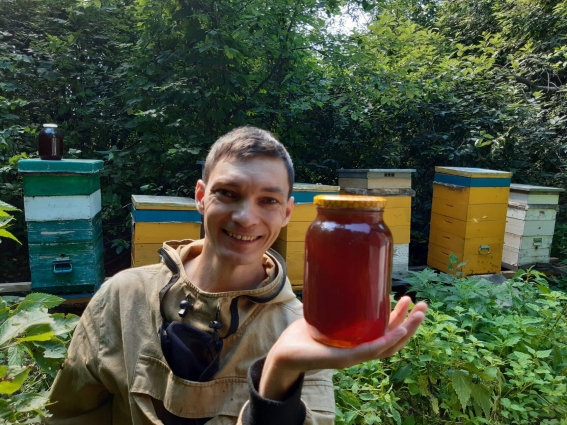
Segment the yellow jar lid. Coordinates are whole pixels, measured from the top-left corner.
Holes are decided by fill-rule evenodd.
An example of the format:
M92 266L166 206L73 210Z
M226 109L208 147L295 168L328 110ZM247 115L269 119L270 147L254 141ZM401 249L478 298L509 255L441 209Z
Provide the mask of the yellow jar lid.
M318 195L314 197L314 205L326 208L342 208L365 209L369 209L384 210L387 201L386 198L371 196L347 195Z

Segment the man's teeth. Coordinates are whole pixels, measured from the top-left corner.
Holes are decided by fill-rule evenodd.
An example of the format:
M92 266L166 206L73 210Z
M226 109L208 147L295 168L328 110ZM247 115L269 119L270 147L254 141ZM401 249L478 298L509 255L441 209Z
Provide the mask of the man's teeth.
M227 234L231 237L240 240L246 241L250 241L254 240L258 238L258 236L245 236L232 233L228 231L227 230Z

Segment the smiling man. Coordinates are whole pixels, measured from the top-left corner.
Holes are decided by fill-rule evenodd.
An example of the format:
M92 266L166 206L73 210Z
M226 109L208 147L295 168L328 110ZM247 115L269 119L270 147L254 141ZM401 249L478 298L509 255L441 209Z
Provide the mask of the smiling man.
M302 306L292 292L283 260L270 247L289 220L293 207L291 192L294 176L291 159L282 144L269 132L251 127L243 127L232 131L215 142L207 158L204 179L197 182L195 194L198 209L204 216L204 240L166 242L160 252L162 259L160 264L123 271L105 283L89 304L77 328L69 349L69 355L51 390L50 424L164 424L168 425L205 424L333 424L335 408L331 378L332 369L347 367L367 360L389 356L401 349L423 321L426 305L418 303L408 316L409 298L402 298L391 315L389 331L384 337L352 349L330 348L311 339L302 316Z

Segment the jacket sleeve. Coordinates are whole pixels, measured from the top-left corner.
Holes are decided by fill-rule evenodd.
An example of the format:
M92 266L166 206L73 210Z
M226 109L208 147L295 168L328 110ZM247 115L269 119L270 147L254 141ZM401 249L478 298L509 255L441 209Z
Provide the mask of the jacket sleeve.
M112 422L112 396L98 378L99 327L96 320L96 310L99 298L95 296L86 308L76 329L68 350L68 356L57 376L50 392L50 400L52 404L47 407L52 416L46 419L45 423L55 425L80 424L85 425L98 425Z
M275 401L261 397L258 391L265 358L255 362L249 369L248 380L250 395L250 399L244 406L240 414L237 425L258 425L262 424L279 425L306 425L310 424L329 425L334 424L334 414L327 412L317 412L309 409L301 398L304 376L300 377L290 390L286 399L282 401ZM335 403L333 398L330 402Z

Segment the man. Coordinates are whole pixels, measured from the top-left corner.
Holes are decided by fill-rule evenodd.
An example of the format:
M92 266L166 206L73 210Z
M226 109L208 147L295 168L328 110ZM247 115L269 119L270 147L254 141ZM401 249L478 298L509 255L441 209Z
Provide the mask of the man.
M290 218L293 207L291 192L294 178L292 162L285 148L268 132L250 126L232 131L215 142L206 160L204 180L197 182L195 196L198 209L204 216L205 238L199 241L165 243L161 252L162 264L123 271L106 282L88 305L69 348L69 355L52 388L50 409L53 415L48 424L235 424L332 424L334 420L334 402L331 369L342 368L368 360L392 355L404 346L423 320L427 305L419 302L406 319L409 298L403 298L392 313L388 335L353 349L341 349L323 345L311 339L302 316L302 307L291 290L282 259L268 250Z

